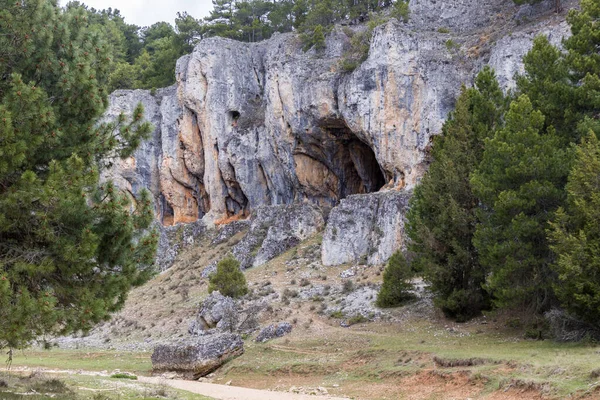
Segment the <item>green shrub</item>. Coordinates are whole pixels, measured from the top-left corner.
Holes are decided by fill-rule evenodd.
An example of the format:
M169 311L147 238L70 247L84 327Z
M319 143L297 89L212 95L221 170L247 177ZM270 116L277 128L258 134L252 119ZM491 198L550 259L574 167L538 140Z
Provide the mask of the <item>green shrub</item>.
M448 39L445 43L447 49L450 51L457 49L461 46L453 40L452 39Z
M357 314L348 320L348 325L351 326L356 324L368 322L368 319L361 314Z
M210 276L209 283L208 292L211 293L216 290L225 296L236 298L242 297L248 293L248 286L244 275L240 268L240 264L234 257L229 256L218 263L216 272Z
M313 30L309 30L301 35L301 39L304 45L302 50L307 51L314 47L318 51L323 49L326 47L325 40L325 36L326 32L322 25L317 25Z
M355 289L354 284L352 280L348 280L343 283L342 293L347 294L353 292Z
M378 307L394 307L399 306L414 298L414 295L410 292L412 285L409 281L413 276L413 272L401 251L397 251L390 259L383 275L383 284L378 295L376 303Z
M394 4L391 15L393 16L391 17L397 18L399 21L408 22L410 14L409 4L408 1L402 0L397 0Z
M345 72L352 72L367 59L370 47L370 43L374 27L373 28L370 26L364 31L354 33L353 31L351 36L350 34L350 47L344 54L340 64L341 69ZM334 237L337 233L337 230L334 230Z

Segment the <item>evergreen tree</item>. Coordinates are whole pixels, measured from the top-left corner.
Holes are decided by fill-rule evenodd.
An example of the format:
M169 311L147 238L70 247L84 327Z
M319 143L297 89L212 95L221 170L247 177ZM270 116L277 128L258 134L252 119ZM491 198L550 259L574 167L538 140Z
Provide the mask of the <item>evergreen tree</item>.
M397 0L394 4L392 11L392 16L403 22L408 22L410 13L410 10L408 1L402 0Z
M535 38L533 48L527 53L523 59L526 74L516 78L519 92L528 96L535 109L541 111L545 117L545 127L552 126L563 139L564 144L568 143L576 137L575 133L579 117L572 106L574 105L574 97L573 88L569 80L569 72L568 67L565 63L561 51L550 43L547 37L542 35Z
M148 195L143 193L133 204L110 184L98 185L98 177L105 160L117 156L127 157L150 131L150 125L142 122L143 108L137 107L129 123L123 115L113 124L98 124L108 102L106 84L111 65L110 48L99 31L90 25L86 11L76 7L63 11L51 0L12 1L0 0L0 178L0 340L0 347L21 348L43 334L62 334L88 329L121 307L131 286L143 283L150 276L156 239L155 232L143 233L152 221L152 208Z
M456 108L444 125L442 134L434 139L431 164L429 170L415 191L407 218L407 231L411 240L410 249L415 255L414 265L417 270L421 270L435 295L435 302L447 316L463 321L473 317L488 306L488 297L483 287L488 269L481 267L472 241L478 219L479 200L473 192L470 177L482 159L485 139L491 136L500 125L506 102L492 70L487 66L477 77L475 87L463 90L457 102Z
M108 91L112 93L114 91L120 89L127 89L138 88L142 86L138 78L142 75L141 70L137 65L133 65L123 62L122 63L118 63L115 69L111 74L109 78Z
M378 294L376 303L378 307L386 308L399 306L414 298L414 294L410 292L413 287L409 280L415 275L401 251L397 251L389 260L383 275L383 284Z
M200 39L201 40L204 32L204 28L199 20L195 19L186 12L181 13L177 13L177 17L175 21L176 31L175 42L174 44L180 54L183 55L191 52Z
M555 290L562 306L571 313L586 322L600 329L600 179L600 143L595 134L591 131L577 148L574 166L570 173L567 188L568 201L566 207L559 209L549 234L552 249L557 257L554 268L559 278Z
M269 12L268 17L269 22L272 28L272 32L290 32L293 30L294 16L294 8L297 1L293 0L281 0L274 5L273 10Z
M600 4L593 0L582 0L580 10L571 10L567 18L571 27L572 35L564 41L565 52L551 45L545 36L536 37L532 50L524 57L526 75L518 77L517 81L520 92L527 95L536 109L540 110L546 117L546 126L553 126L565 145L576 143L592 129L596 134L600 134L600 122L596 117L598 108L600 108L600 58L597 49L600 44L600 28L597 21L600 16Z
M212 0L213 6L213 10L210 11L210 15L206 17L208 33L212 36L219 36L231 38L235 38L237 34L234 24L234 12L236 4L236 0Z
M471 181L475 195L480 199L482 206L480 221L475 233L474 242L481 264L490 272L486 286L498 306L523 306L534 312L543 312L556 303L552 288L556 277L551 267L554 260L546 238L548 223L565 198L564 188L569 162L568 152L561 147L561 140L552 129L544 133L544 117L542 113L534 110L529 97L522 95L513 102L507 115L504 128L496 132L493 138L486 141L483 158Z
M216 272L209 276L209 283L208 292L211 293L217 289L222 295L234 298L238 298L243 296L248 293L248 286L244 275L240 268L240 263L233 257L229 256L218 263Z
M142 70L141 77L141 87L146 89L155 88L159 88L169 86L175 82L175 69L178 58L183 55L174 44L175 36L158 39L152 42L152 53L148 52L143 53L140 57L148 55L150 63L146 69ZM143 58L140 63L144 61Z

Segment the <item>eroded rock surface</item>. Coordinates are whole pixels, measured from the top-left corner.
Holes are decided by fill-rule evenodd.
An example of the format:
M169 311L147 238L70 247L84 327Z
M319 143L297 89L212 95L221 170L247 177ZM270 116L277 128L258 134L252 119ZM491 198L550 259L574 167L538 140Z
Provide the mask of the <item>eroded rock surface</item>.
M273 339L281 337L291 333L293 327L290 323L286 322L282 322L276 325L274 324L270 325L262 329L257 336L256 341L260 343L263 343Z
M330 214L323 238L322 250L322 259L323 265L336 265L361 261L370 264L382 264L398 249L404 244L404 216L407 209L410 192L406 191L389 191L375 194L351 196L341 201L339 206L333 209Z
M322 212L318 207L308 204L293 204L258 208L252 218L249 231L239 243L233 247L232 253L240 262L242 269L262 265L305 240L324 227L324 220Z
M244 345L240 336L236 334L226 333L221 333L213 335L199 337L185 343L168 345L160 345L155 348L151 357L153 368L153 372L158 373L169 372L173 372L181 374L188 378L197 379L205 376L217 369L230 359L240 356L244 353Z
M261 314L268 306L267 299L260 298L252 300L242 301L221 295L218 291L213 291L202 303L196 317L190 324L188 329L188 333L194 336L212 335L212 334L225 332L236 333L250 333L258 329L259 325L258 321Z
M211 37L200 42L192 53L179 60L176 70L177 84L152 95L147 91L115 91L107 117L130 112L139 100L146 106L146 117L156 126L153 135L129 160L119 161L105 175L135 196L141 187L149 188L154 196L159 224L169 226L203 220L207 227L251 216L250 232L234 250L245 268L262 264L307 237L323 223L307 208L311 221L294 226L284 221L277 226L273 221L282 218L281 207L294 204L311 204L324 208L336 207L327 226L322 253L324 265L352 262L365 257L369 263L382 263L402 245L404 202L427 169L427 156L432 136L440 133L448 112L452 110L462 84L469 84L482 65L490 63L496 70L503 88L514 88L514 73L523 71L521 58L531 47L535 34L545 34L556 44L569 32L563 15L552 15L552 1L546 0L533 6L516 7L512 0L410 0L411 20L405 24L393 19L375 29L366 61L350 74L340 66L343 55L350 45L351 31L361 27L336 27L326 39L326 50L304 52L295 34L279 34L266 41L252 44ZM565 9L577 4L576 0L565 0ZM165 247L169 260L177 252ZM344 213L355 212L354 223ZM399 215L386 217L381 210ZM295 228L311 225L303 232Z

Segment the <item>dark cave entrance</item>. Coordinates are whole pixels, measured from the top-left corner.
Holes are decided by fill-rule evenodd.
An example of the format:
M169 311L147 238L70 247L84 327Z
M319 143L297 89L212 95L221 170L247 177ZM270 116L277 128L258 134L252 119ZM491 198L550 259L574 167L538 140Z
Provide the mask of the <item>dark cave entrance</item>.
M163 194L160 194L160 200L161 210L162 222L163 226L170 226L174 224L174 210L170 205L166 199Z
M371 193L379 191L385 185L386 181L384 175L373 151L368 145L356 138L341 143L343 148L342 153L347 153L349 159L343 158L344 164L342 169L343 173L343 178L341 181L341 199L349 195L363 193Z
M297 142L296 154L302 156L305 160L301 163L304 168L300 168L300 180L307 191L307 196L323 200L333 205L350 195L371 193L379 191L387 182L385 171L381 168L371 147L356 136L343 120L324 120L314 132L306 132ZM303 179L302 175L308 176Z

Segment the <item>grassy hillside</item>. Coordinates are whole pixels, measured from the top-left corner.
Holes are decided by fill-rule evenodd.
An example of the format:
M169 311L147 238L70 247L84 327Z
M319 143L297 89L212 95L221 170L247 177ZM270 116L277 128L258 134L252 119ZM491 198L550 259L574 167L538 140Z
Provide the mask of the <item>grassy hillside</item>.
M271 306L262 318L261 325L286 320L294 325L294 331L288 336L262 344L247 338L245 355L229 363L208 378L212 382L257 388L310 393L321 386L333 395L342 395L360 399L442 399L465 398L505 399L560 398L600 398L600 346L591 343L562 344L547 340L526 340L527 323L514 315L488 315L464 324L453 323L434 310L425 291L421 299L405 307L388 311L378 310L371 305L375 288L381 281L381 267L354 266L324 267L318 263L320 239L318 235L267 264L247 271L246 275L254 296L270 299ZM174 267L132 293L124 310L84 339L61 341L61 347L46 351L28 351L15 357L14 366L80 369L97 371L118 369L143 374L150 374L149 350L156 341L171 340L186 336L188 325L206 294L207 281L200 276L205 266L226 253L241 233L223 245L212 248L204 242L188 248L181 253ZM353 297L366 304L367 317L353 318L352 307L341 307ZM341 272L354 269L354 277L340 278ZM341 321L353 323L348 329L340 326Z

